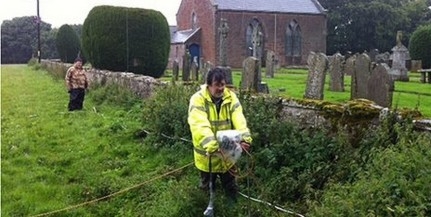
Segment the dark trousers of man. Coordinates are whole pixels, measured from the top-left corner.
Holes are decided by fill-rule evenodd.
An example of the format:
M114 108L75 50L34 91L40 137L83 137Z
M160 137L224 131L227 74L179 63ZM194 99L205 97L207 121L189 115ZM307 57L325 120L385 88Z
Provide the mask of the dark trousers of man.
M83 106L83 103L85 95L85 89L81 88L77 88L75 89L71 89L69 92L70 96L70 100L68 106L69 111L80 110L82 110Z
M219 178L220 176L221 183L226 195L232 202L236 202L237 200L238 187L236 183L235 177L228 171L229 172L223 173L213 173L212 176L213 189L215 190L215 182L218 176ZM208 172L206 172L200 171L201 179L201 183L200 188L204 190L208 190L209 188L209 184L210 176Z

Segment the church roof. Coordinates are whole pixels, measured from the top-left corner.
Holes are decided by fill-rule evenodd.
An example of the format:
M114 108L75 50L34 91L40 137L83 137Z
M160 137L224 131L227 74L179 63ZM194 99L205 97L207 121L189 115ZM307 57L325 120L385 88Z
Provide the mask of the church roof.
M200 28L196 28L198 29L190 29L178 31L171 32L171 44L178 44L185 43L186 41L200 30Z
M325 13L325 9L321 6L318 0L212 0L213 4L218 6L218 10L224 10L247 11L269 12L292 13L317 14L321 14Z

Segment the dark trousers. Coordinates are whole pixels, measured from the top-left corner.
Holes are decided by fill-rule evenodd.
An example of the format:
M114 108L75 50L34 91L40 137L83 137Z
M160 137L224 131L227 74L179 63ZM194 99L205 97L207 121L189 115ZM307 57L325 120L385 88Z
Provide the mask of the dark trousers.
M69 111L80 110L82 110L83 106L83 103L85 95L85 89L81 88L77 88L75 89L71 89L69 92L70 96L70 100L68 106Z
M224 190L228 198L232 199L234 202L237 199L238 187L236 183L235 176L233 176L229 171L225 173L212 173L212 178L213 188L215 191L215 182L218 176L219 178L220 176L221 183ZM200 171L201 181L200 189L207 190L209 189L209 184L210 176L208 172L206 172Z

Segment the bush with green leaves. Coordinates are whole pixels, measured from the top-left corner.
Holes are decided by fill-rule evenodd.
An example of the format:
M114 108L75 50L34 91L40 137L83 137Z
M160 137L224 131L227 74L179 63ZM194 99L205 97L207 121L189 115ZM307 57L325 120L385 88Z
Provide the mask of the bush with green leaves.
M37 70L41 69L41 65L42 64L38 63L38 59L36 58L32 58L28 61L27 65L31 67L35 70Z
M166 18L158 11L146 9L106 6L96 6L89 13L83 24L82 35L83 47L85 55L95 68L104 69L115 71L127 71L151 76L157 78L162 76L167 64L168 60L170 45L170 36L169 27Z
M430 195L431 189L431 176L429 176L431 165L431 135L426 133L420 133L411 131L404 128L399 128L399 139L395 145L384 149L375 149L369 164L359 173L357 181L350 183L335 183L328 188L319 202L315 201L310 212L311 216L431 216L431 199Z
M253 160L248 156L242 156L237 165L243 171L253 162L255 166L248 180L238 179L242 192L291 209L296 212L313 216L322 216L321 213L348 216L357 213L361 215L374 214L383 216L392 213L424 216L429 214L429 199L425 196L429 189L427 184L430 180L422 175L429 165L429 152L424 149L431 146L430 135L413 131L411 120L401 121L392 113L376 128L363 127L367 134L360 134L359 143L351 143L350 133L345 127L345 121L338 127L325 129L315 128L304 128L281 118L282 104L279 98L268 96L251 96L240 92L239 96L247 121L253 137L252 152ZM175 153L165 155L166 159L170 158L174 161L190 155L191 145L179 138L191 138L187 118L187 112L190 96L199 88L195 86L178 86L172 85L159 88L152 97L143 103L143 128L150 132L143 141L156 150L169 153L174 149ZM180 212L185 216L192 216L199 212L192 208L190 204L195 204L202 199L202 194L193 194L192 198L187 197L186 201L178 201L174 198L168 200L162 194L155 200L175 203L173 208L164 214ZM246 209L235 211L244 214L249 212L257 216L272 216L280 214L261 204L252 204ZM384 176L385 162L393 162L393 174L384 179L385 183L379 186L378 177ZM357 199L362 196L365 187L375 197L360 201L355 210L350 209ZM194 180L181 188L188 194L194 191L189 185L197 182L196 177L188 177ZM393 153L395 149L399 152L389 157L382 157L381 153ZM157 216L155 208L145 211ZM225 198L220 197L217 203L222 204ZM389 211L383 206L387 203L391 205ZM229 216L230 212L222 210L223 215ZM365 210L365 207L374 207L373 211ZM410 187L407 183L413 180L414 184ZM200 207L205 207L205 203L199 203ZM374 181L370 187L369 178ZM147 203L153 205L157 201L152 201ZM420 197L413 201L414 196ZM409 144L405 149L403 144ZM341 203L341 209L336 209ZM416 148L411 147L416 144Z
M93 99L95 105L99 107L105 104L112 106L119 106L125 110L129 110L141 102L141 99L133 93L128 89L121 86L117 84L108 84L102 85L99 83L93 83L91 86L91 90L88 95Z
M73 63L74 61L78 56L80 52L81 48L81 44L80 39L77 34L73 29L72 27L66 24L60 27L57 34L56 38L56 42L57 50L59 54L61 61L67 63Z
M409 46L409 50L411 58L417 60L422 60L422 64L423 68L431 68L431 25L424 25L426 26L421 26L414 31L410 39Z
M166 136L191 140L191 134L187 120L188 114L188 109L190 97L198 90L196 86L182 86L170 85L159 88L151 98L144 101L143 110L143 124L145 129L152 132L158 132L155 136L155 142L163 146L169 146L175 142L165 137Z

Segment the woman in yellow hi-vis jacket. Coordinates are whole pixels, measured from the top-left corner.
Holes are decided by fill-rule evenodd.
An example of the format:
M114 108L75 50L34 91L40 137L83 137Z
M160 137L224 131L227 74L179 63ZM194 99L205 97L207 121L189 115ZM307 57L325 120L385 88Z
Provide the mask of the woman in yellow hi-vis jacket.
M219 145L216 139L216 132L220 130L229 130L233 129L241 132L241 145L244 149L248 149L252 140L243 112L242 107L235 93L225 87L226 83L226 77L224 72L220 68L216 68L209 71L206 81L206 84L202 85L200 90L193 95L190 100L188 120L193 138L195 166L200 170L201 176L201 188L208 189L209 179L209 159L208 155L212 153L211 161L213 177L212 183L215 183L215 179L219 176L223 187L228 197L235 202L238 190L235 178L229 170L232 169L233 164L228 161L224 160L222 155L218 153Z

